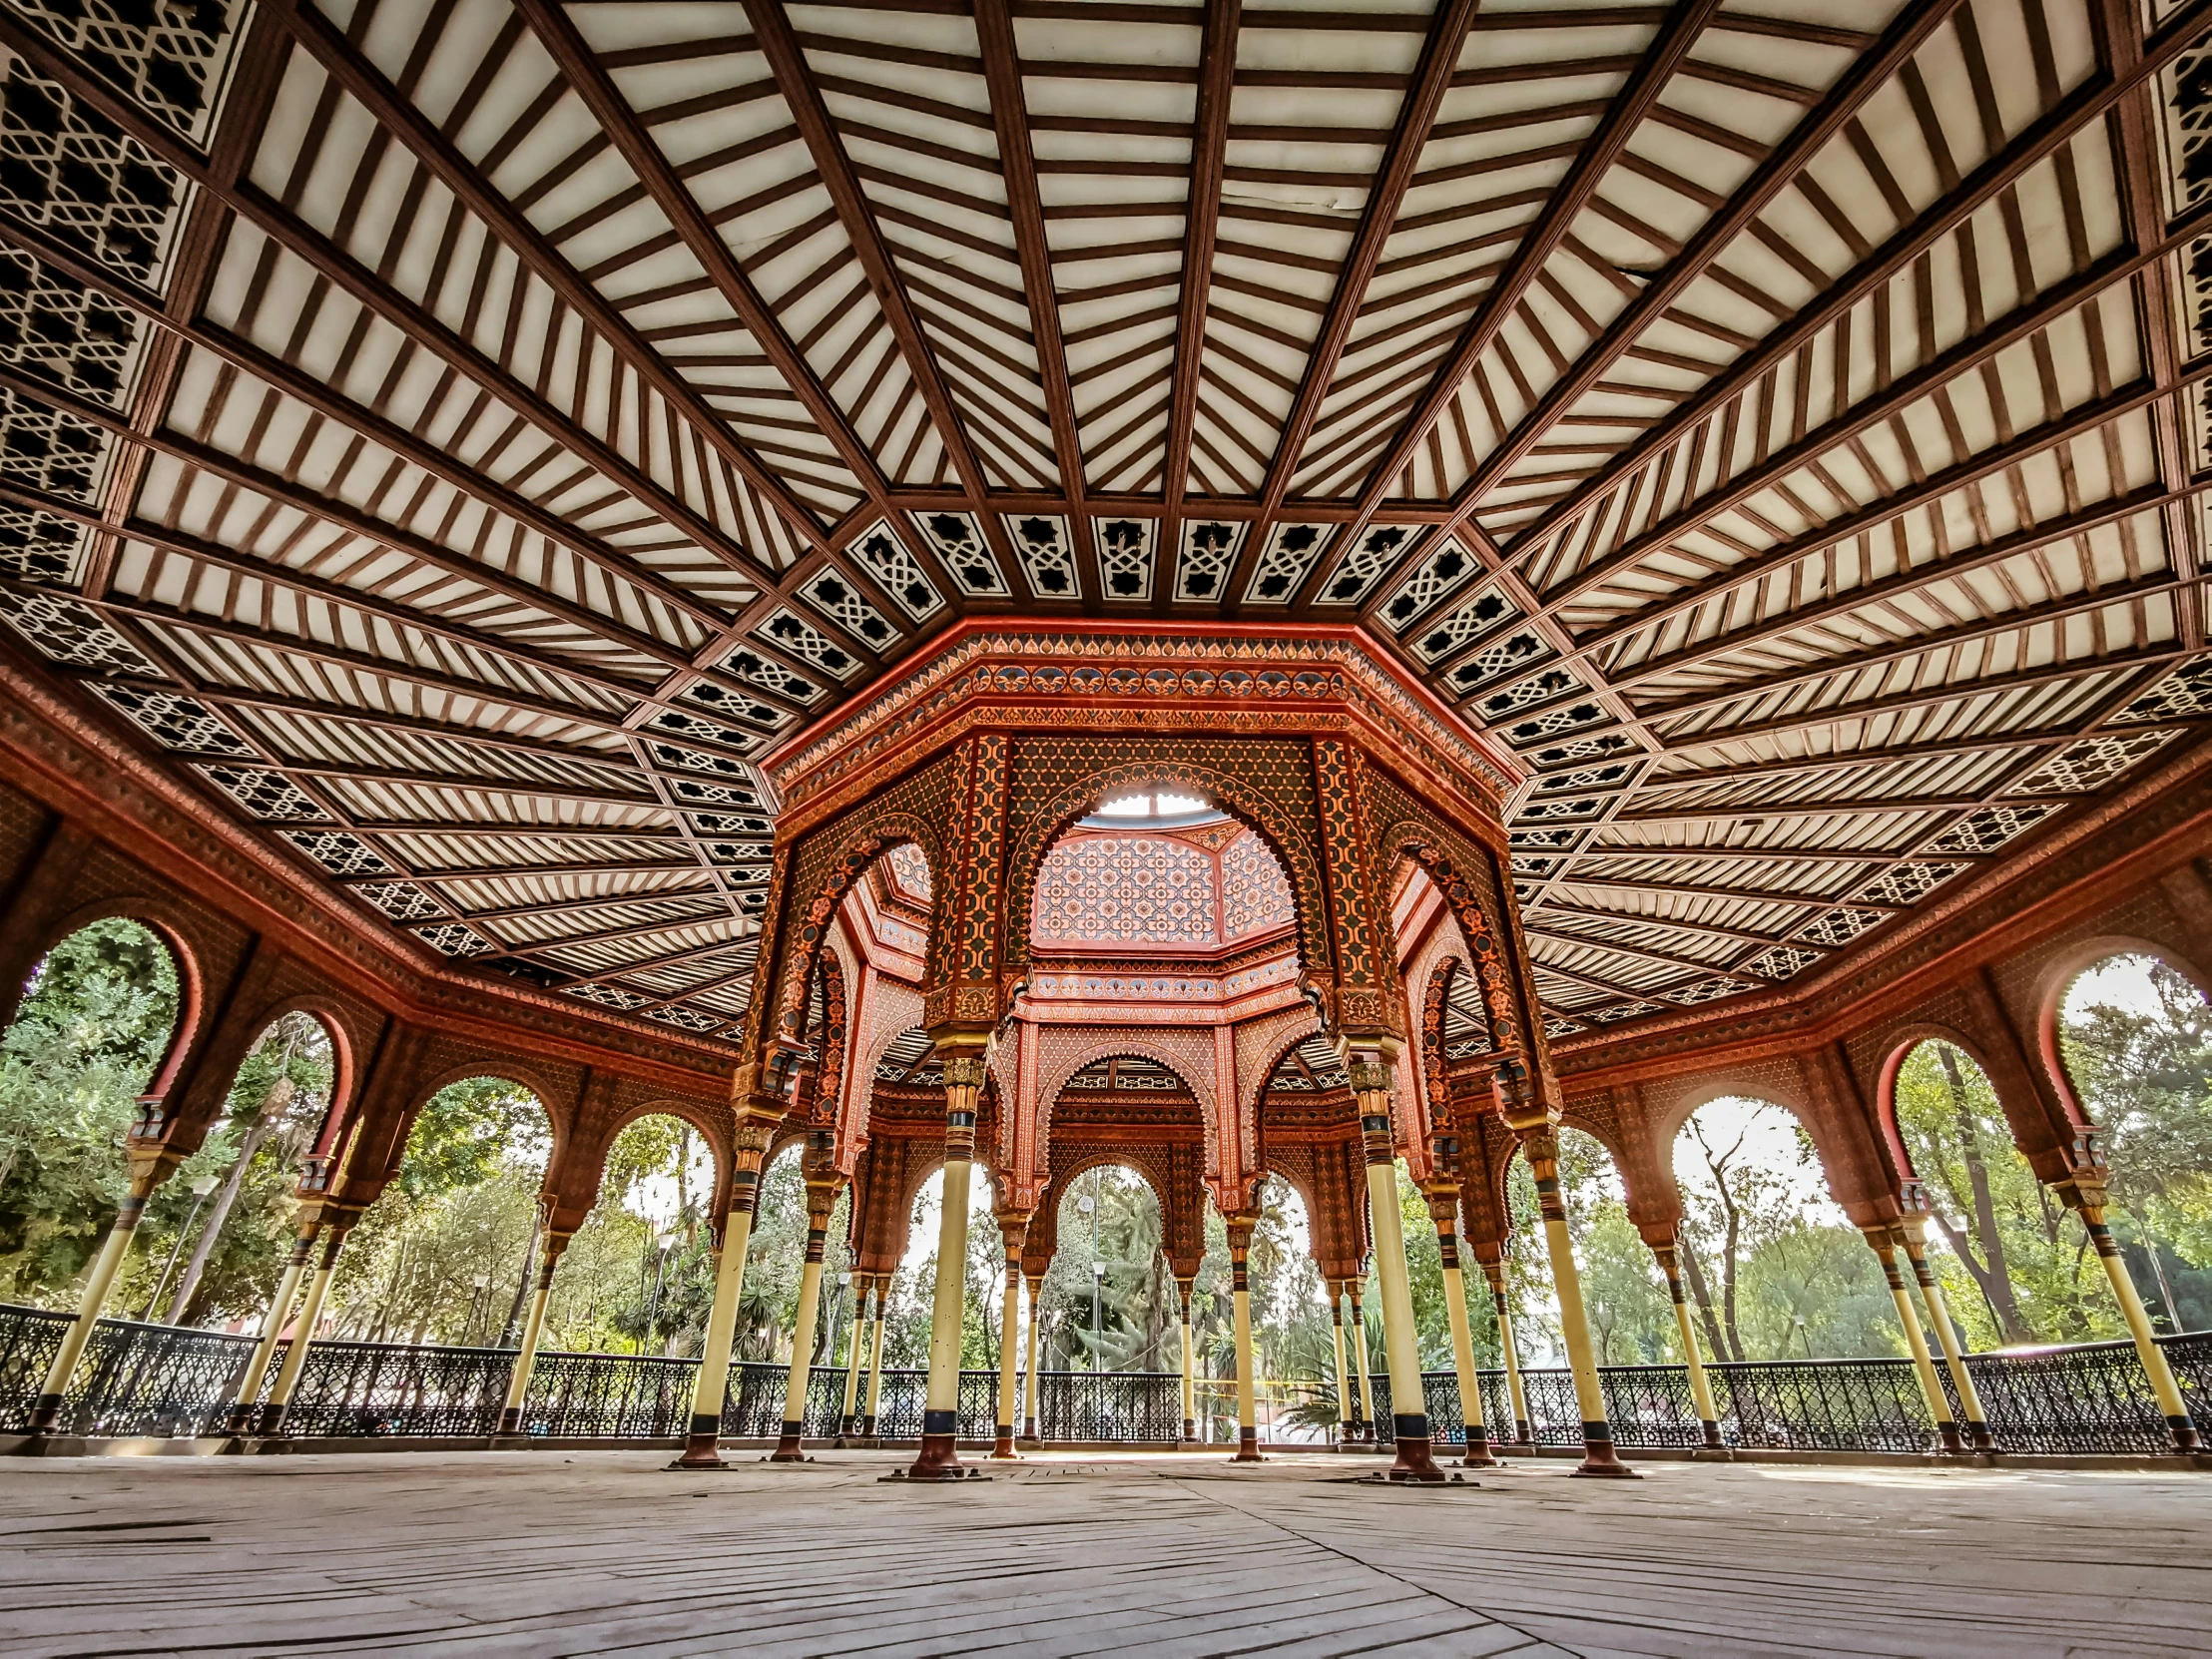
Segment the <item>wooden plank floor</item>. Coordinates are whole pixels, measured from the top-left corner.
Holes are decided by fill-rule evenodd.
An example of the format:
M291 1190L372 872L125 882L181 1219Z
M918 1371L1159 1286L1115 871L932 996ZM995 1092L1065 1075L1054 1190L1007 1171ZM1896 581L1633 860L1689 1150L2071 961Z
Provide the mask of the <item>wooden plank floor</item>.
M0 1461L0 1654L27 1655L297 1654L1094 1654L1141 1648L1149 1655L1940 1655L1944 1658L2212 1654L2212 1475L1657 1465L1637 1484L1568 1480L1559 1464L1522 1464L1440 1492L1358 1485L1352 1459L1306 1455L1239 1470L1213 1458L1041 1456L952 1490L881 1483L897 1456L830 1453L803 1469L744 1462L717 1476L666 1472L663 1453L534 1453Z

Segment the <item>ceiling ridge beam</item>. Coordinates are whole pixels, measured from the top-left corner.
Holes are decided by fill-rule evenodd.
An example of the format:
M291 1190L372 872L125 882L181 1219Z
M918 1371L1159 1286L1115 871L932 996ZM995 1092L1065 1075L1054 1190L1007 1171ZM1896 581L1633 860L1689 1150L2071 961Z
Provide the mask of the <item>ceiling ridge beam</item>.
M1378 171L1369 184L1358 230L1333 282L1322 325L1310 350L1292 406L1280 429L1262 487L1260 513L1232 572L1228 591L1232 606L1284 501L1363 310L1369 290L1446 94L1450 91L1463 46L1481 0L1446 0L1435 9ZM1319 561L1308 583L1320 579Z
M1658 318L1683 295L1886 84L1897 74L1962 0L1919 0L1903 8L1875 49L1856 58L1834 85L1767 156L1647 286L1616 316L1475 471L1469 498L1478 501L1495 479L1526 455L1556 425L1559 416L1590 389Z
M854 169L820 90L809 77L804 52L780 0L745 0L745 11L758 46L795 121L924 404L987 544L1011 581L1023 579L1003 524L990 509L988 480L936 362ZM517 0L533 19L558 9L553 0ZM868 478L888 507L887 482L870 456ZM912 551L934 566L934 553L925 539ZM960 591L946 579L948 604L960 607ZM715 243L734 271L736 262L716 237ZM564 14L560 22L573 33Z
M1866 296L2089 124L2114 108L2131 88L2148 80L2212 25L2212 0L2195 0L2160 30L2156 45L2127 74L2093 73L1879 248L1853 266L1841 279L1761 340L1756 350L1739 355L1595 473L1508 538L1516 562L1620 479L1651 458L1828 328ZM1463 487L1453 512L1454 525L1471 516L1481 496Z
M1548 263L1652 109L1702 33L1720 11L1722 0L1678 0L1572 165L1489 287L1413 411L1370 471L1361 491L1352 534L1359 535L1381 507L1393 483Z
M1225 157L1242 19L1242 0L1206 0L1191 143L1190 185L1187 190L1177 324L1169 370L1171 393L1165 457L1164 510L1159 557L1177 558L1200 382L1225 169ZM1226 614L1234 614L1237 584L1261 532L1250 532L1224 592ZM1094 609L1093 577L1086 574L1085 609ZM1156 589L1165 591L1173 585L1156 577Z

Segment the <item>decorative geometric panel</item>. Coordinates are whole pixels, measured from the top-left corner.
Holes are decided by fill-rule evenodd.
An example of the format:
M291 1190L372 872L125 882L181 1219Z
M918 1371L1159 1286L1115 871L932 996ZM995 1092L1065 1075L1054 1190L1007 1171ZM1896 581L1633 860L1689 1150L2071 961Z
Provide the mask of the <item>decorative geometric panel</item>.
M1610 1023L1656 1011L1656 1005L1645 1001L1632 1001L1608 1005L1588 1012L1587 1017L1600 1023Z
M1470 693L1491 680L1516 671L1538 660L1547 651L1543 640L1531 630L1521 630L1481 648L1453 668L1447 679L1458 691Z
M1669 1000L1682 1005L1695 1005L1752 989L1749 984L1726 978L1716 978L1696 981L1690 984L1668 989L1663 993Z
M633 1010L645 1004L650 998L624 988L592 982L563 986L564 993L623 1011Z
M727 1021L722 1017L685 1006L669 1006L651 1010L646 1014L649 1018L698 1033L713 1032Z
M656 712L648 724L651 729L669 732L697 741L719 743L747 754L759 753L770 747L770 738L765 734L745 731L680 710L665 709Z
M86 542L84 526L47 512L0 505L0 574L35 583L74 584L78 579L80 559Z
M692 814L692 822L702 832L710 834L739 835L773 834L773 822L766 817L707 813ZM770 843L763 841L760 848L763 856L767 855Z
M1627 734L1614 732L1549 747L1527 758L1540 766L1553 767L1617 754L1634 749L1634 742Z
M899 638L897 631L857 592L835 571L826 569L808 581L801 589L801 595L827 617L879 652Z
M1568 828L1528 829L1514 828L1509 832L1509 844L1514 848L1558 850L1573 847L1582 832L1577 828Z
M159 678L161 670L92 609L70 598L0 589L0 620L4 620L50 660L110 673Z
M77 104L61 86L37 77L16 60L0 90L0 205L64 244L153 286L169 249L181 192L178 177L103 117Z
M1536 795L1551 796L1609 789L1624 784L1633 776L1634 769L1629 763L1618 762L1605 766L1582 769L1567 774L1545 775L1536 783Z
M2024 779L2004 792L2009 795L2048 793L2086 793L2098 789L2168 743L2176 734L2170 731L2124 735L2105 735L2070 745Z
M1152 592L1157 521L1143 518L1093 519L1093 530L1100 570L1102 591L1107 601L1148 601Z
M1573 695L1584 689L1580 681L1564 670L1556 668L1527 678L1482 700L1476 711L1483 719L1493 722L1509 718L1524 709Z
M1224 937L1230 941L1289 925L1296 919L1289 880L1275 854L1259 836L1247 830L1221 851Z
M1079 584L1065 517L1043 515L1006 515L1005 521L1025 570L1030 588L1041 599L1074 599L1079 597Z
M945 511L916 514L916 524L965 596L1004 597L1009 590L971 514Z
M1930 845L1931 850L1938 852L1986 852L2004 843L2057 811L2056 807L2048 805L1993 806L1976 812L1946 830Z
M1862 899L1903 906L1913 904L1936 886L1955 875L1966 866L1956 863L1908 862L1895 865L1859 889L1856 896Z
M748 806L760 806L756 774L744 763L732 758L689 749L672 743L656 741L646 745L649 758L659 766L672 767L729 780L738 787L738 793L732 804Z
M897 886L908 895L924 904L932 900L933 884L927 858L919 847L910 841L897 844L885 851L884 860Z
M2171 211L2176 215L2212 194L2212 41L2202 41L2181 53L2159 76L2167 152L2168 189Z
M1055 845L1038 872L1031 933L1038 948L1135 944L1201 946L1219 943L1212 860L1205 852L1176 838L1150 835L1083 835L1066 838Z
M781 664L741 646L723 660L720 666L721 671L759 689L804 703L811 703L823 695L821 688Z
M285 831L284 838L324 868L341 877L385 872L391 867L375 849L359 837L349 833L330 831Z
M491 942L469 927L459 923L446 923L441 925L411 929L415 935L445 955L458 957L482 954L494 948Z
M2190 660L2132 701L2127 708L2111 718L2114 724L2138 724L2177 718L2192 718L2212 713L2212 656Z
M919 564L885 521L881 520L855 538L846 550L875 578L878 586L913 620L920 621L942 607L942 599L921 571Z
M1555 1039L1575 1033L1584 1029L1582 1025L1574 1021L1550 1014L1543 1020L1543 1028L1547 1039Z
M1517 817L1516 823L1574 821L1594 818L1604 810L1607 798L1585 798L1581 799L1534 799L1523 807Z
M197 142L206 143L244 0L10 0L12 9L121 89L128 91L137 105Z
M1317 605L1360 605L1419 538L1419 527L1383 525L1371 527L1350 550L1346 552L1316 598Z
M167 748L191 753L251 756L254 752L203 704L194 699L163 689L109 681L94 683L93 688L107 703L118 709Z
M1257 563L1243 599L1248 604L1289 605L1331 538L1332 526L1307 523L1283 523L1273 528Z
M761 634L792 654L841 680L851 678L862 666L859 661L788 609L778 609L761 628Z
M427 891L411 882L399 881L364 885L358 889L359 894L392 919L404 922L415 921L444 914L444 907Z
M1382 618L1402 635L1422 616L1465 583L1477 571L1477 564L1455 538L1447 537L1431 550L1403 580L1382 607Z
M782 731L795 717L788 712L708 681L698 681L689 686L680 694L684 701L715 712L719 717L748 724L767 732Z
M1250 526L1239 522L1189 520L1184 523L1182 548L1178 566L1177 595L1181 599L1210 600L1219 599Z
M68 413L19 395L13 388L0 388L0 474L48 494L93 505L110 444L106 432Z
M1809 942L1840 946L1849 942L1887 919L1887 911L1847 907L1828 911L1800 930L1797 936Z
M138 341L138 326L130 313L28 255L11 249L0 249L0 359L88 399L122 408Z
M1777 944L1741 965L1741 970L1772 980L1786 979L1823 959L1821 952Z
M752 789L734 785L705 783L691 778L669 780L671 794L679 806L706 805L756 807L761 805L760 798Z
M1419 637L1408 642L1415 657L1424 665L1432 666L1440 659L1478 639L1493 628L1519 616L1519 610L1494 588L1478 593L1462 603L1445 618L1420 632Z
M1541 742L1573 728L1597 723L1605 717L1602 707L1594 702L1582 702L1555 707L1530 720L1520 722L1507 729L1505 736L1516 747Z
M329 815L284 775L257 768L205 765L194 768L232 797L253 817L264 822L293 822L326 820Z

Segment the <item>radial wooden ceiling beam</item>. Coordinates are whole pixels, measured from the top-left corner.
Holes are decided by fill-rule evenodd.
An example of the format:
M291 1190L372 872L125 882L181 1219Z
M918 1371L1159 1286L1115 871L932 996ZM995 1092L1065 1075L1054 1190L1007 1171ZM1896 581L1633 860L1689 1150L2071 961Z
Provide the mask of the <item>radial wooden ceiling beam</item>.
M1380 509L1393 484L1472 369L1528 293L1652 109L1704 30L1721 9L1721 0L1679 0L1535 221L1516 244L1448 355L1363 485L1351 535L1357 536Z
M990 509L988 479L950 396L863 190L780 0L745 0L745 10L757 43L790 110L916 386L988 544L1004 571L1020 570L1003 525ZM521 0L534 11L555 10L551 0ZM931 556L925 542L916 556ZM946 583L955 599L959 589Z

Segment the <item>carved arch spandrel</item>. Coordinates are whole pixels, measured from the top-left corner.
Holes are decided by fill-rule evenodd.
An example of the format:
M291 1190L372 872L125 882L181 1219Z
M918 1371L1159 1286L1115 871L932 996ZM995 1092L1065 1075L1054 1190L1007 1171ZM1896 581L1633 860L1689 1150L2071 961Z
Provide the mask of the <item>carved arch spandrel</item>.
M1038 1034L1037 1085L1033 1100L1037 1118L1033 1140L1039 1165L1050 1170L1053 1156L1050 1129L1053 1110L1068 1080L1092 1062L1123 1055L1147 1058L1176 1073L1196 1097L1204 1131L1207 1175L1217 1176L1222 1168L1214 1035L1212 1029L1164 1029L1141 1027L1047 1027Z

